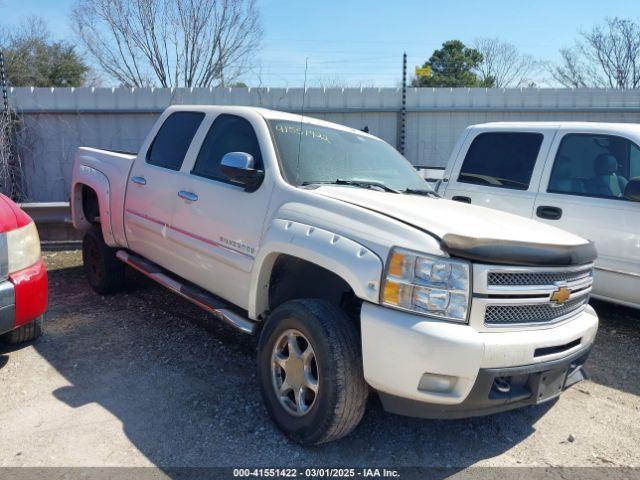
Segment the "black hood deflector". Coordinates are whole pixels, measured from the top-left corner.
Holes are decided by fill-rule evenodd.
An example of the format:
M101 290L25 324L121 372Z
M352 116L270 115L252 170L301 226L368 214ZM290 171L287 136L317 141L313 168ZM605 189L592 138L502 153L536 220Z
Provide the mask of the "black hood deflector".
M583 265L594 261L597 257L597 252L593 242L579 245L554 245L494 239L468 237L454 234L445 234L441 241L441 248L450 255L488 264L500 264L530 266L570 266Z

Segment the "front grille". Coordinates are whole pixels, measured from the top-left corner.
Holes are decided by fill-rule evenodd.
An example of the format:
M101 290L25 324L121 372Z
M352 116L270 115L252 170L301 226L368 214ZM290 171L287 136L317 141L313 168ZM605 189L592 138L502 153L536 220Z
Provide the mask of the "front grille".
M573 282L591 277L591 269L579 271L569 272L503 272L494 271L488 272L487 283L490 286L544 286L553 285L559 282Z
M560 306L553 306L547 303L533 304L493 305L487 305L485 312L485 323L492 325L512 325L516 324L545 323L552 322L582 308L588 302L588 296L584 296L577 299L568 301Z

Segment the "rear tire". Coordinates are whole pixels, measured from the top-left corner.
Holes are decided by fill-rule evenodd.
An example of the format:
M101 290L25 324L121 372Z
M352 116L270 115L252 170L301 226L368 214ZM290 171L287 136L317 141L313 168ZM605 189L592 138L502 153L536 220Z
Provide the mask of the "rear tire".
M5 334L4 339L7 344L14 345L35 340L42 335L44 315L41 316L27 324L23 325L12 331Z
M101 230L99 226L95 226L86 232L83 241L83 249L82 251L84 270L88 281L93 290L102 295L116 293L124 288L125 274L125 265L116 256L117 249L109 247L104 241Z
M342 310L327 301L314 299L288 301L274 310L266 321L260 337L258 349L258 380L267 411L281 430L295 441L303 445L314 445L336 440L347 435L358 425L365 411L368 393L362 370L361 343L357 326ZM309 357L309 347L314 358L312 364L304 363L304 371L300 374L300 362ZM296 359L292 357L288 339L291 334L295 340ZM303 387L284 388L284 383ZM315 392L306 385L316 387Z

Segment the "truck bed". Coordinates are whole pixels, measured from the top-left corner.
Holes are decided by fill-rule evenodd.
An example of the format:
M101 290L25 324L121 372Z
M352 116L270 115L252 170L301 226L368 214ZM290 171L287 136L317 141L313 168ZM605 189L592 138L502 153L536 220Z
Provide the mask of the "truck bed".
M136 158L136 153L86 147L79 147L76 153L74 162L71 199L73 223L76 228L87 228L87 222L92 220L84 218L80 208L83 204L83 189L90 188L94 190L99 201L100 211L100 221L105 241L111 246L126 246L126 240L124 235L123 216L124 201L127 184L130 172Z

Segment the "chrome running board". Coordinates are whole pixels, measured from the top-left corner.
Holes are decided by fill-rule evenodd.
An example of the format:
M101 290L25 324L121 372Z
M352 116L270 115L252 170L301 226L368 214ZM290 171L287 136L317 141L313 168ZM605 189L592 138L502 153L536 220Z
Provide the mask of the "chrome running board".
M159 266L141 257L132 254L124 250L119 250L116 255L118 259L170 290L174 292L208 312L212 314L217 318L245 333L251 334L255 333L256 323L233 311L227 303L215 296L196 286L192 286L174 276L170 276Z

